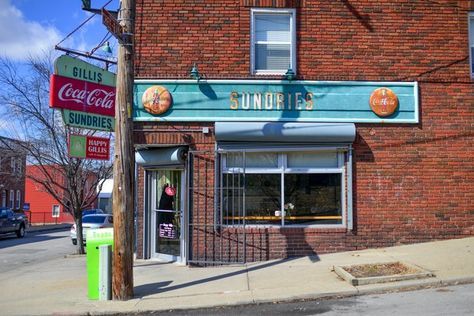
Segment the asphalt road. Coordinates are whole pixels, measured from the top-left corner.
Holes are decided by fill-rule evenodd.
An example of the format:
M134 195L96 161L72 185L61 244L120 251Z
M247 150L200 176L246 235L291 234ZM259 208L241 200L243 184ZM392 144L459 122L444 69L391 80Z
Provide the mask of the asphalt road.
M0 277L3 273L18 269L32 267L37 263L56 259L75 252L75 248L70 241L68 229L63 231L30 232L23 238L16 238L16 234L8 235L0 235Z
M381 294L335 299L325 299L310 301L303 301L287 303L259 304L230 307L190 310L172 310L165 312L158 312L138 313L133 315L160 316L209 316L220 315L231 316L235 315L243 316L266 315L270 316L311 315L337 316L342 315L360 315L387 316L391 315L402 316L414 315L419 316L474 315L474 284L462 285L405 292Z

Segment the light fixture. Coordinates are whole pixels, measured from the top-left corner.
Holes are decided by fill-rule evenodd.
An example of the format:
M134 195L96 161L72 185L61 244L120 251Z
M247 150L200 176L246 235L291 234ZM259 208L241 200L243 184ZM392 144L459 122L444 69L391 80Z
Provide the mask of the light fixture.
M102 51L108 54L112 54L112 50L108 41L101 47L101 49Z
M196 64L195 62L191 70L190 71L190 77L194 79L199 81L201 79L201 75L199 73L198 69L196 65Z
M289 81L290 81L296 78L296 74L291 68L290 66L285 74L286 79Z

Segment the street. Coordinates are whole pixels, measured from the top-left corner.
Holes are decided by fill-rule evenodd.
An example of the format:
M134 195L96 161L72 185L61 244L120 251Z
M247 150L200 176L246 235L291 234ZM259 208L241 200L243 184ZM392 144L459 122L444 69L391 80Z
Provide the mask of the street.
M362 296L336 299L325 299L285 303L254 304L235 307L222 307L192 310L173 310L161 312L138 313L133 315L162 316L168 315L179 316L185 316L189 315L198 316L224 315L228 316L235 315L270 315L274 316L301 315L323 315L327 316L350 315L398 315L434 316L457 315L474 315L474 284L462 285L404 292Z
M20 270L39 263L43 263L52 260L74 253L75 249L70 240L69 235L69 230L62 231L30 232L23 238L16 238L15 234L0 236L0 279L3 274L12 270Z
M5 290L0 299L0 305L5 315L21 315L61 313L66 314L74 313L84 315L89 311L113 313L117 315L155 315L159 316L200 315L348 315L414 315L419 316L430 315L474 315L474 284L470 284L411 291L372 295L363 295L340 298L296 301L284 303L248 304L198 309L189 309L200 301L212 296L215 305L238 304L239 300L230 298L248 293L235 281L243 277L239 274L229 277L229 267L216 274L216 268L212 269L188 268L155 263L137 266L135 272L135 293L141 293L138 289L142 286L143 296L138 295L132 302L100 302L87 300L87 282L84 256L67 256L74 253L75 249L70 240L68 231L31 232L23 239L18 239L13 235L0 237L0 282ZM272 282L266 278L264 282L251 290L256 292ZM139 312L141 307L145 310L162 309L166 307L170 310L159 312ZM258 276L246 271L246 278L250 275L252 283ZM295 272L299 264L293 261L291 271ZM234 290L227 296L222 293L225 288ZM288 285L287 291L298 291L296 287ZM257 274L261 277L269 272L264 269ZM161 284L166 281L172 284L171 289ZM344 284L337 281L332 285L337 284L339 291ZM290 270L284 269L279 275L284 275ZM301 267L314 268L313 263ZM437 248L438 252L441 247L439 243ZM333 278L326 278L330 283ZM323 260L331 260L328 256ZM317 278L310 282L317 282Z

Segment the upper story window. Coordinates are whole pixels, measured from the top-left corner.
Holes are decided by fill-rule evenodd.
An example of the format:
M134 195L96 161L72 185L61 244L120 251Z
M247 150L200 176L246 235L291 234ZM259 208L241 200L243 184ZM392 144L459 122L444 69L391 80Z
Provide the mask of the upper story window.
M474 78L474 12L470 12L469 15L469 46L470 64L470 68L471 78Z
M251 14L251 60L252 74L284 75L290 67L296 73L296 34L295 9L252 9Z
M22 191L18 190L16 192L16 206L15 204L16 209L20 209L21 197L21 192Z
M2 202L1 206L4 207L8 206L7 205L7 190L2 190Z
M16 158L14 157L9 158L12 160L10 160L11 162L11 173L14 174L16 170Z
M16 168L18 169L16 170L19 175L21 175L23 170L22 170L23 168L22 167L23 163L21 157L19 157L17 161Z
M13 209L14 207L14 190L10 190L9 199L9 207Z

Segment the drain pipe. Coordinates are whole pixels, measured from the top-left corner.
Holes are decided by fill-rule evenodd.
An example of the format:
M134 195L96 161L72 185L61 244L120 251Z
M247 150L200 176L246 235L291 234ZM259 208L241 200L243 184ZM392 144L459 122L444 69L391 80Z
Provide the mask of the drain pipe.
M352 167L353 161L352 150L352 145L350 145L349 148L348 152L347 175L347 226L349 231L353 231L353 184Z

